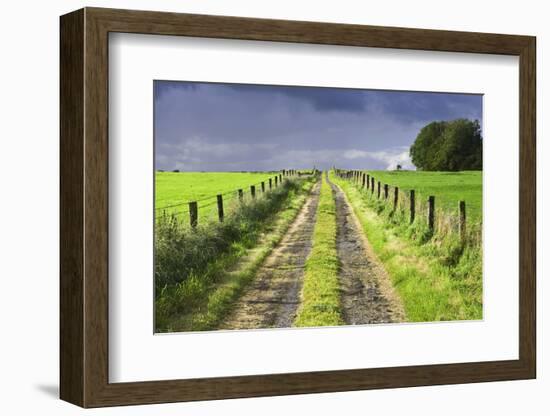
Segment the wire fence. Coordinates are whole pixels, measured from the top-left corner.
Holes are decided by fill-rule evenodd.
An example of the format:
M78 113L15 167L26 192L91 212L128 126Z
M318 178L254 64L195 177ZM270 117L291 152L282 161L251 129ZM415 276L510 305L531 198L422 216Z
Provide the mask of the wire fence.
M303 173L305 172L292 169L284 169L274 175L263 180L237 189L229 190L224 192L199 199L177 202L162 206L155 207L155 217L156 221L170 219L187 224L192 227L202 224L217 221L223 222L225 218L235 213L241 207L243 203L247 203L259 198L265 197L267 193L276 189L282 185L283 181L291 178L314 173L314 171Z
M438 196L423 194L414 189L405 189L397 186L384 183L368 173L362 171L352 170L335 169L336 174L339 178L347 180L372 200L376 201L397 221L407 222L411 224L419 224L427 228L430 235L444 237L456 232L461 240L473 244L481 244L481 221L467 221L467 202L463 200L459 201L455 213L437 206Z

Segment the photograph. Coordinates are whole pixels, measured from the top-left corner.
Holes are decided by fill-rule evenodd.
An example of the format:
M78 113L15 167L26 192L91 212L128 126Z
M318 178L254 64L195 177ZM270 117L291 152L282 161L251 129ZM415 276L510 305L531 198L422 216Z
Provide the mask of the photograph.
M154 333L291 328L483 320L482 186L483 178L483 94L474 93L378 90L316 86L268 85L159 80L153 82L154 112Z

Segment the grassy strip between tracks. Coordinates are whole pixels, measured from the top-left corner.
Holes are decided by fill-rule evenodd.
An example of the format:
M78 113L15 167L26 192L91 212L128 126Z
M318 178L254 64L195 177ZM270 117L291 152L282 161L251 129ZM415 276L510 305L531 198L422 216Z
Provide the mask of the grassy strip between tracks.
M339 178L332 174L331 180L342 188L351 204L373 249L382 262L403 302L408 321L419 322L482 319L482 285L481 246L468 246L460 250L456 249L455 235L450 235L426 240L414 237L416 224L388 221L384 215L377 212L377 208L380 203L366 192L360 190L350 182Z
M284 235L306 200L315 180L312 178L299 180L299 186L290 188L284 201L280 206L277 213L257 222L253 227L247 226L244 234L246 238L233 242L227 252L216 257L199 273L192 272L184 281L167 286L156 300L155 311L155 324L157 332L201 331L215 329L230 309L232 304L241 294L246 285L253 279L258 268Z
M306 262L304 280L301 296L301 304L293 326L302 327L329 326L343 325L343 322L341 315L338 273L339 264L336 247L336 210L334 197L330 186L324 179L322 184L313 237L312 250Z

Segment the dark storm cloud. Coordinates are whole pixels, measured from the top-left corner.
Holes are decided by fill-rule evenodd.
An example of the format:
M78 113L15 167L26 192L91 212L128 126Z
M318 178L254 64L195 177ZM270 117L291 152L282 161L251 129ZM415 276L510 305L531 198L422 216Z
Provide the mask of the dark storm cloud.
M253 94L274 95L278 94L283 95L291 99L300 100L310 104L315 110L320 111L360 112L364 110L366 106L365 97L360 93L353 93L354 90L331 88L279 86L238 85L231 85L228 87L240 93L244 92L248 92Z
M333 165L354 168L386 169L399 164L412 169L407 150L422 126L431 121L459 118L481 119L481 95L397 92L347 89L276 86L155 81L155 133L156 167L160 169L203 170L259 170L317 166L325 169Z
M455 117L457 114L466 118L481 118L482 95L468 94L451 94L416 92L407 92L389 91L385 92L379 91L368 91L365 93L368 98L380 103L386 113L392 114L396 117L402 120L414 121L415 120L443 120Z
M154 97L155 101L160 100L166 94L171 92L175 92L183 90L195 90L199 88L201 84L188 82L166 81L154 81Z

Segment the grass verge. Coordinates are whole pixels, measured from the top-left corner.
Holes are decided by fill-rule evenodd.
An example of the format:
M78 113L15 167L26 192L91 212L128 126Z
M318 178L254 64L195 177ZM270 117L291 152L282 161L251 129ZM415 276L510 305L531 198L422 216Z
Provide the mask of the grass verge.
M342 188L351 204L373 249L382 262L403 302L407 321L420 322L482 319L482 261L481 246L475 243L463 245L455 234L426 238L422 229L423 225L414 223L409 225L406 216L402 218L370 194L359 189L350 182L339 178L333 174L330 179Z
M163 238L169 238L172 249L163 254L161 261L157 260L158 269L169 267L176 275L169 279L165 278L169 283L162 287L155 302L155 322L156 332L200 331L215 328L244 288L254 276L256 271L266 257L283 236L304 203L315 181L311 178L286 181L283 186L274 191L271 199L259 200L243 206L239 215L222 224L212 225L189 234L189 229L183 229L175 236L166 233ZM181 280L172 282L178 275Z
M293 325L299 327L332 326L344 324L341 315L338 273L339 264L336 247L336 212L335 201L330 187L325 178L322 183L315 225L311 252L306 261L304 280L301 296L301 305Z

